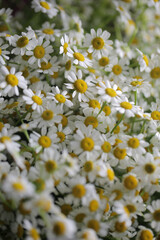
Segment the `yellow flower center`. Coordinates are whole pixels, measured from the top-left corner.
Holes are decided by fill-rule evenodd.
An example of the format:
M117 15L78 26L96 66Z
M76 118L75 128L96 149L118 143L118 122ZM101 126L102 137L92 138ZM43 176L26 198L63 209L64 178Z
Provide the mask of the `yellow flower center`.
M113 154L114 152L114 156L120 160L124 159L126 156L126 149L120 149L118 146L116 149L115 147Z
M12 87L17 86L19 81L18 80L18 79L15 75L11 74L6 75L6 79L5 77L6 82L12 86Z
M114 200L120 200L121 199L123 195L121 191L117 189L116 189L112 192L116 194L116 196Z
M93 199L89 204L89 210L92 212L97 211L97 210L99 207L99 202L97 200Z
M72 190L72 193L75 198L82 198L86 193L86 189L85 188L82 184L78 184L74 186Z
M43 119L44 120L48 121L53 119L54 115L53 111L49 110L45 110L42 114L41 116Z
M55 97L56 100L61 103L65 103L66 99L62 94L56 94Z
M60 221L58 221L54 224L53 231L53 232L58 236L64 235L64 234L66 231L66 227L64 223Z
M146 229L144 231L143 229L140 235L140 240L152 240L153 239L153 235L151 231Z
M43 58L45 54L45 50L43 46L36 46L34 50L34 54L35 58L39 59Z
M91 116L90 116L86 118L84 122L86 126L91 125L94 127L92 128L96 128L98 125L98 121L95 117Z
M39 96L34 95L33 97L32 95L32 100L38 105L42 105L43 101L42 100Z
M52 204L50 200L42 199L41 199L37 201L36 205L43 210L47 212L51 209Z
M30 57L31 56L29 56L25 54L22 56L22 58L24 61L28 61Z
M111 148L111 144L107 141L105 141L101 147L101 149L104 150L102 151L106 153L110 152Z
M51 68L52 66L52 65L49 61L48 63L44 62L41 62L41 69L43 70L47 70Z
M107 175L109 180L112 181L114 180L115 175L113 170L109 168L108 170L107 168Z
M54 34L54 30L50 28L46 28L45 30L44 28L42 32L49 35L53 35Z
M89 107L91 107L95 109L96 108L100 109L101 107L100 102L99 104L98 100L92 99L89 101Z
M153 111L151 114L152 119L155 120L160 120L160 112L158 111Z
M40 79L34 76L29 79L31 84L35 83L40 81Z
M18 192L22 192L25 188L23 184L20 182L14 182L12 185L14 189Z
M141 85L143 81L142 81L134 80L136 81L132 81L131 84L132 86L137 87L135 86L140 86Z
M24 37L20 37L17 41L16 43L19 48L23 48L24 47L29 43L29 39L27 37L23 36Z
M62 143L65 139L65 134L62 132L57 132L57 135L60 140L59 142Z
M65 68L68 72L71 68L71 60L68 60L65 65Z
M109 58L107 57L103 57L99 59L99 65L104 67L105 66L109 64Z
M39 240L40 238L40 237L36 229L34 228L32 228L29 232L30 236L35 240Z
M79 52L75 52L73 55L75 59L77 59L79 61L84 61L85 60L84 56L80 53Z
M87 226L87 227L92 229L96 232L98 232L100 228L100 225L98 221L94 219L92 219L88 221Z
M118 75L122 73L122 67L121 66L117 64L118 65L114 65L112 69L113 73L116 75Z
M2 131L2 130L4 126L4 125L1 121L0 124L0 131Z
M128 208L129 213L134 213L136 211L136 207L133 205L129 204L127 205L126 206L127 210Z
M160 78L160 67L156 67L152 69L150 73L150 76L154 79Z
M46 2L42 1L41 0L40 5L47 10L51 9L50 8L49 4Z
M68 123L68 120L66 116L62 114L59 115L63 117L62 118L61 123L63 127L66 127Z
M65 55L67 53L68 43L66 41L63 46L64 50Z
M29 75L30 74L27 68L24 68L23 72L22 70L22 75L25 77L23 78L27 78Z
M46 148L50 147L52 142L51 143L51 139L47 136L41 136L38 141L38 142L42 147Z
M104 41L101 37L97 37L93 39L92 42L93 48L97 50L100 50L104 48L104 43L105 45Z
M0 56L2 53L2 49L0 47Z
M146 55L143 54L143 59L148 67L149 64L149 61Z
M160 221L160 209L156 210L153 214L153 217L155 221Z
M118 232L122 233L126 231L127 229L125 222L118 222L118 220L115 224L115 230Z
M85 93L86 92L88 87L86 82L84 80L80 79L79 79L75 81L74 86L77 91L81 93Z
M53 72L53 75L50 76L55 79L58 78L59 74L58 72Z
M138 138L132 137L134 138L129 139L128 142L128 146L132 148L134 148L134 149L139 147L140 143Z
M92 151L94 147L94 142L92 138L86 137L81 141L81 148L85 151Z
M66 216L70 213L72 209L71 205L67 204L63 204L61 207L61 212Z
M49 173L53 173L57 168L57 163L53 160L48 160L47 162L46 160L45 167L46 171Z
M147 173L150 174L151 174L155 171L156 167L155 165L151 163L146 163L148 164L145 164L144 168Z
M105 114L105 116L109 116L111 112L111 108L108 106L104 106L103 111Z
M93 170L94 165L92 161L86 161L84 165L84 170L85 172L89 172Z
M111 97L116 97L117 95L116 91L114 89L110 88L106 88L105 90L106 94L107 94Z
M42 179L39 178L34 181L34 182L36 189L37 192L41 192L44 191L45 187L46 187L45 183L46 182Z
M132 175L128 175L130 176L125 177L124 181L124 185L128 190L132 190L136 188L138 184L138 181L136 177Z
M131 104L128 102L122 102L121 101L120 106L125 109L130 109L128 110L132 109L132 104Z
M5 143L7 141L11 141L10 137L6 136L4 136L0 138L0 142L3 143Z
M75 220L75 221L79 223L83 222L83 218L84 219L86 215L84 213L80 213L76 215Z

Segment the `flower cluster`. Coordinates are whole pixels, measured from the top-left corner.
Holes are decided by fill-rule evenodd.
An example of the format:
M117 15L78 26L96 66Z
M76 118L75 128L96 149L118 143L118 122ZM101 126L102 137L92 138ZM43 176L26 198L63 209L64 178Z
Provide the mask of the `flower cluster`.
M80 19L76 14L71 15L53 1L33 0L31 6L35 12L44 15L47 20L38 29L33 29L31 25L25 28L13 24L12 13L11 9L0 9L0 214L0 239L53 240L107 240L111 239L126 240L155 240L160 231L160 98L160 52L157 37L160 32L159 20L160 16L160 1L150 0L137 1L127 0L114 0L110 10L116 12L115 20L122 23L117 31L124 33L124 40L112 37L108 30L90 28L89 32L85 33ZM61 23L61 27L56 29L56 17ZM141 18L145 15L149 17L141 24ZM151 27L144 35L145 27ZM139 16L137 20L133 21L137 16L139 10Z

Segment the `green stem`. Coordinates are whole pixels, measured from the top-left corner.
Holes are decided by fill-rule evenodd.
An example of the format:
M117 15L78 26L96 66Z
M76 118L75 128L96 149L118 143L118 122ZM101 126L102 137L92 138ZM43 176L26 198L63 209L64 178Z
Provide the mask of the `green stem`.
M96 116L96 119L99 115L103 110L106 105L106 100L102 105L101 109L100 110Z
M144 133L144 129L146 121L145 119L141 128L140 133Z
M121 117L120 119L115 126L111 131L111 135L117 127L122 121L125 115L125 112Z
M138 90L134 91L135 101L135 106L137 103L137 91Z

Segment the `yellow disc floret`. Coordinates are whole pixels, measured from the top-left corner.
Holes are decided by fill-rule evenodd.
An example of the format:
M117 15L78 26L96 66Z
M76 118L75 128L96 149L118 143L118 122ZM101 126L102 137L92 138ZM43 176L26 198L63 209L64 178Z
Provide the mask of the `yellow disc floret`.
M85 93L86 92L88 87L86 82L84 80L80 79L79 79L75 81L74 86L77 91L81 93Z
M138 138L134 137L128 140L128 146L135 149L139 147L140 143Z
M153 163L148 163L146 164L145 164L144 168L147 173L150 174L151 174L155 171L156 167Z
M85 151L92 151L94 147L94 143L93 139L89 137L85 137L85 138L81 140L81 148Z
M86 126L91 125L94 127L92 128L96 128L98 126L98 122L97 118L93 116L90 116L86 118L84 122Z
M111 97L116 97L117 95L116 91L114 89L110 88L106 88L105 90L106 94L110 96Z
M48 63L44 62L41 62L41 69L43 70L47 70L51 68L52 66L52 65L49 61Z
M54 225L53 230L54 234L58 235L56 236L60 236L64 235L65 231L66 233L66 226L63 222L59 221L57 221Z
M33 97L32 95L32 100L38 105L42 105L43 101L42 100L39 96L35 95Z
M18 80L18 79L15 75L11 74L6 75L6 79L5 77L6 82L12 86L12 87L17 86L19 81Z
M96 232L98 232L100 228L100 225L98 221L94 219L92 219L88 221L87 226L87 227L92 229Z
M132 104L128 102L121 102L120 105L121 107L127 110L133 109L132 108Z
M57 132L57 136L60 140L59 141L61 144L65 139L65 134L62 132Z
M117 64L118 65L114 65L112 69L113 73L116 75L118 75L122 73L122 67L121 66Z
M36 46L34 50L34 54L35 58L39 59L43 58L45 54L45 50L43 46Z
M75 59L79 60L77 61L82 61L82 63L85 59L83 55L84 54L78 53L80 52L75 52L73 55Z
M132 175L128 175L130 176L125 177L124 181L124 185L128 190L132 190L136 188L138 184L138 181L136 177Z
M54 30L50 28L46 28L45 30L44 28L42 32L49 35L53 35L54 34Z
M109 64L109 58L107 57L103 57L99 59L99 65L104 67L105 66Z
M115 175L113 170L109 168L107 171L107 175L109 180L112 181L114 180Z
M154 79L160 78L160 67L156 67L152 69L150 73L150 76Z
M156 221L160 221L160 209L156 209L158 210L154 211L153 216L154 220Z
M151 231L146 229L144 229L143 231L142 229L140 236L140 240L152 240L153 239L153 235Z
M127 229L125 222L118 222L118 220L115 224L115 230L118 232L122 233L126 231Z
M94 165L92 161L86 161L83 167L84 167L84 171L87 172L89 172L93 170Z
M29 230L29 233L33 240L39 240L40 238L40 237L36 229L34 228L33 228Z
M115 157L119 159L120 160L124 159L125 158L127 153L126 154L126 149L121 149L118 147L117 146L114 150L114 152L113 152Z
M1 144L2 143L5 143L7 141L11 141L10 137L6 136L2 136L0 139Z
M152 119L155 120L160 120L160 112L158 111L153 111L151 114Z
M24 186L21 182L14 182L12 185L14 189L18 192L20 192L24 191L25 187Z
M52 120L54 116L54 114L52 110L46 110L42 113L41 118L42 116L43 120L48 121Z
M29 39L27 37L23 36L24 37L20 37L17 41L16 43L19 48L23 48L24 47L29 43Z
M97 211L97 210L99 207L99 202L96 200L95 199L91 200L91 202L89 204L89 210L92 212Z
M94 99L91 99L89 102L89 107L91 107L95 109L96 108L100 109L101 107L100 102L99 104L98 100Z
M74 186L72 190L72 193L74 197L78 198L82 198L86 193L86 191L85 187L81 184L78 184Z
M45 168L48 173L50 173L54 172L57 168L57 163L53 160L49 160L45 162Z
M51 139L47 136L41 136L38 141L38 142L42 147L46 148L50 147L52 142L51 143Z
M48 3L44 1L40 1L40 5L47 10L51 9L50 8L50 7Z
M111 148L111 144L107 141L106 141L102 144L101 149L104 150L102 151L106 153L110 152Z
M92 45L94 49L99 50L103 49L104 45L105 44L103 39L101 37L97 37L92 40Z
M62 94L56 94L55 97L56 100L61 103L65 103L66 99Z

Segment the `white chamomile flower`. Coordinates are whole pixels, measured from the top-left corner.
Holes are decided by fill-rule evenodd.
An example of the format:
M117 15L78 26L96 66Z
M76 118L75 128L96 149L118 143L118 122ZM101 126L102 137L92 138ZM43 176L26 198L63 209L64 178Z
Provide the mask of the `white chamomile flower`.
M32 3L32 8L34 8L35 12L39 12L40 11L47 14L49 18L52 18L57 15L58 11L55 7L56 5L54 3L43 0L44 1L38 0L33 0Z
M108 55L108 53L112 50L112 46L111 46L113 42L110 40L107 39L110 37L110 33L106 31L102 31L102 30L100 27L97 31L97 32L93 29L91 29L91 34L86 34L85 46L89 47L88 51L89 53L93 53L93 56L98 56L98 58L99 58L104 55Z
M27 87L27 83L23 76L22 77L22 72L16 72L16 70L13 66L9 71L6 66L2 66L0 70L1 74L0 79L0 86L3 90L2 89L2 93L4 96L9 95L7 96L19 95L19 88L26 89Z
M69 100L70 96L69 96L67 91L65 90L61 92L59 88L58 87L58 86L52 88L52 93L48 93L47 95L47 99L51 99L55 101L57 103L62 107L64 105L66 105L68 107L72 107L73 105L73 103Z
M147 213L144 215L145 221L150 222L152 228L158 233L160 230L160 201L159 199L157 200L152 201L152 204L147 206L147 210L148 209L150 213Z
M150 63L149 58L147 55L143 54L143 52L142 52L138 49L136 49L139 54L138 58L137 59L140 65L140 71L144 72L143 71L149 72L149 66L148 68L149 65L149 61Z
M69 43L71 40L66 34L61 38L60 43L61 41L60 52L59 53L64 55L64 57L67 53L69 48Z
M82 79L82 72L83 71L79 70L78 71L75 75L75 72L71 72L68 76L68 78L67 76L68 80L72 83L67 83L65 84L68 89L72 89L74 90L72 94L73 99L76 95L78 95L78 99L80 102L83 101L84 101L84 102L88 100L88 98L92 98L93 96L91 92L89 92L88 88L91 86L93 86L93 82L92 84L91 81L88 77L86 81Z
M37 91L35 94L31 89L26 89L24 90L24 94L23 98L26 103L26 104L31 105L31 106L33 110L37 110L38 113L39 111L39 113L43 111L44 107L43 106L43 99L44 95L40 93L42 92L41 91Z
M16 35L12 36L11 37L10 44L14 47L11 52L12 54L19 55L23 55L21 56L25 55L26 51L28 51L34 48L34 47L36 43L36 36L34 30L30 29L29 28L27 33L23 32L22 31L21 36Z
M8 24L11 20L12 16L12 12L13 10L9 8L5 9L6 8L2 8L1 10L0 8L0 17L2 17Z
M93 229L89 228L85 228L85 229L78 233L78 235L80 239L81 240L90 240L90 239L94 240L98 240L98 237L96 233Z
M139 226L140 231L139 229L138 233L136 237L136 240L145 240L147 238L149 240L153 240L154 239L154 235L152 230L149 228L147 228L143 226Z
M10 153L10 149L13 149L18 152L20 148L20 144L16 141L20 140L20 137L21 136L13 134L17 131L16 127L15 129L8 128L10 129L5 128L4 127L0 133L0 149L1 151L5 149L6 147Z
M76 65L80 65L82 67L87 68L92 66L92 61L86 56L88 55L87 52L81 53L75 45L73 48L73 50L70 48L68 48L68 50L67 54L70 58L74 58L73 63Z
M5 50L8 48L8 44L4 44L4 42L2 38L0 38L0 62L3 66L5 63L5 59L7 60L10 58L7 56L9 53L10 52Z
M59 67L59 63L57 62L57 58L58 57L54 56L47 62L43 61L40 63L40 68L36 70L38 71L36 72L40 72L41 73L53 75L54 72L58 72Z
M26 52L26 55L30 56L29 60L28 61L29 64L31 65L35 63L37 63L37 64L40 69L41 65L41 62L46 62L46 64L51 57L50 55L53 51L53 49L51 45L50 46L50 41L44 41L43 37L38 37L40 38L36 39L36 46L35 44L34 49Z
M36 30L37 35L40 37L40 36L45 38L46 40L50 40L52 42L56 41L55 40L55 36L59 33L57 32L59 31L54 29L55 25L54 23L45 22L42 26L43 27L39 30Z
M26 240L41 240L40 234L40 230L37 228L38 227L33 225L37 225L35 224L37 223L33 224L29 221L30 220L24 219L24 223L23 226L26 231L27 231L27 235Z

